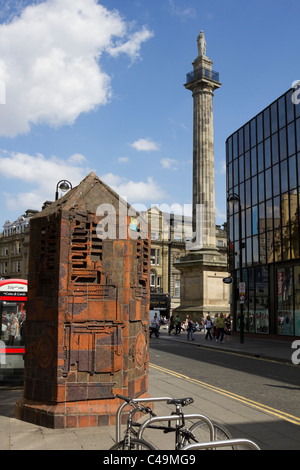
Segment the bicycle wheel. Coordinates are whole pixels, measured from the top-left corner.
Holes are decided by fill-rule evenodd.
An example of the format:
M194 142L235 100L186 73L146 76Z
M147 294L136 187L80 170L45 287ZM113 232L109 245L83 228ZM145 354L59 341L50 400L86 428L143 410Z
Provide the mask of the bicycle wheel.
M128 446L125 442L125 440L120 441L110 448L110 450L132 451L141 450L154 450L156 449L152 445L145 441L141 439L130 439L130 446Z
M206 422L202 421L198 421L192 425L188 430L193 433L194 439L190 438L192 437L185 436L183 440L183 446L197 442L201 443L211 441L210 431L209 427ZM212 422L214 429L214 435L215 433L214 439L215 441L232 439L231 435L227 429L219 424ZM235 450L234 446L230 447L226 447L226 449ZM221 447L217 449L222 449Z

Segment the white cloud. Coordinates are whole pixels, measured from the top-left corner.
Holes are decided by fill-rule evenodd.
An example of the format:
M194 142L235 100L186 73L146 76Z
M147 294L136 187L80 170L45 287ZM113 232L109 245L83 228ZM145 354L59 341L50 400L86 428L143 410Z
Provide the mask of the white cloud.
M216 173L219 174L226 174L226 161L225 160L218 162L216 165Z
M122 53L128 54L131 58L135 59L139 57L140 48L142 43L148 40L153 37L153 33L143 26L142 30L135 33L132 36L126 43L121 43L112 48L108 48L108 52L114 57L118 56Z
M177 16L181 19L190 18L196 18L197 14L196 10L192 7L190 7L180 4L180 6L178 6L174 0L169 0L170 12L171 10L172 15Z
M87 160L85 156L81 154L77 153L76 153L67 159L69 163L80 164L86 162L87 162Z
M73 124L80 114L94 110L99 106L107 104L112 94L110 78L101 67L101 55L106 52L114 57L124 53L134 60L139 56L141 44L153 35L145 26L139 31L133 31L116 10L110 11L93 0L48 0L40 4L29 6L10 22L0 25L0 80L6 84L6 104L0 106L0 134L10 136L29 132L32 124L46 124L54 127Z
M159 150L160 146L149 138L145 138L147 139L140 139L132 143L131 146L134 148L138 151L155 151Z
M148 177L146 181L131 181L123 177L109 173L110 174L103 175L99 178L102 180L108 185L122 197L126 199L130 204L145 202L154 202L166 198L166 194L151 177Z
M40 210L43 203L47 200L54 200L55 192L57 183L62 179L68 179L74 187L91 171L88 168L78 165L78 161L74 162L71 157L67 162L56 157L46 158L40 153L34 156L22 153L10 153L6 151L2 151L0 155L0 160L1 172L3 177L12 181L13 192L5 192L6 207L12 211L17 210L20 212L29 208ZM18 192L18 181L30 185L30 191ZM83 158L79 163L83 163Z
M179 162L177 160L168 158L164 158L160 160L161 166L166 169L171 169L175 171L178 169Z
M118 160L118 162L122 163L126 163L130 160L129 159L128 157L119 157Z

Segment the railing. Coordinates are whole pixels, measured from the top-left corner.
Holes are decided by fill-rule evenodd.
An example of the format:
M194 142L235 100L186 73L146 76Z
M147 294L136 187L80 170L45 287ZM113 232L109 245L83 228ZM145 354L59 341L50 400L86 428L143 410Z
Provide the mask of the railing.
M213 80L217 82L219 82L219 73L215 71L204 68L201 68L194 70L187 74L186 77L186 81L187 83L200 78L205 78Z

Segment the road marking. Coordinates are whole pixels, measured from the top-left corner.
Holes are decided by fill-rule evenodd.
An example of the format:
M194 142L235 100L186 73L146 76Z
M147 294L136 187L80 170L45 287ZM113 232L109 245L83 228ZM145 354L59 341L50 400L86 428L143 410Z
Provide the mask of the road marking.
M171 370L153 364L149 364L151 367L160 371L191 382L202 386L210 390L223 395L227 397L238 401L244 404L248 405L284 420L300 426L300 418L270 407L236 394L232 392L222 389L201 381L197 379L192 378Z

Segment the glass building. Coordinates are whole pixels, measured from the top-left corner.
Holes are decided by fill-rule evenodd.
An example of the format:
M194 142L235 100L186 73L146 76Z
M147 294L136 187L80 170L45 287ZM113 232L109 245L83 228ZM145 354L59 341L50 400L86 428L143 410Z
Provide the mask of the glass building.
M300 267L299 234L300 172L300 104L294 104L295 89L292 88L226 139L227 189L227 201L234 196L238 204L227 203L229 266L233 278L232 305L235 331L240 329L239 320L240 304L239 300L240 264L242 264L242 280L245 284L245 300L243 305L244 321L244 331L262 335L282 335L294 337L300 336Z

